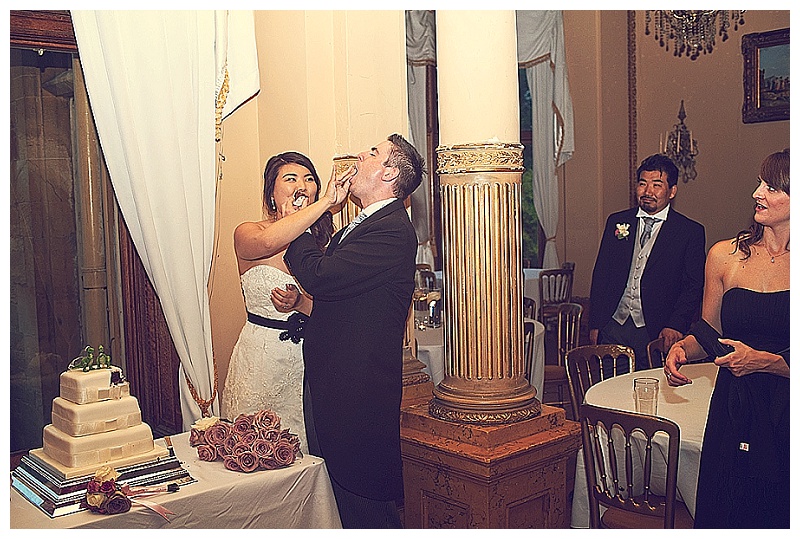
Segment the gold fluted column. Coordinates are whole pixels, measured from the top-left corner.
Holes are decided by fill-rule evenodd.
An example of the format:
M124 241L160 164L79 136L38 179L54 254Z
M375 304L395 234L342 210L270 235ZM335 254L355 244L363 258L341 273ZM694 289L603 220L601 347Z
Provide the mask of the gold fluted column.
M462 12L437 12L438 78L442 145L437 150L441 200L445 316L444 323L445 378L435 389L429 412L434 416L453 421L481 424L510 423L534 417L540 413L541 406L525 375L523 355L521 233L521 176L523 169L522 147L519 143L519 117L514 12L498 11Z

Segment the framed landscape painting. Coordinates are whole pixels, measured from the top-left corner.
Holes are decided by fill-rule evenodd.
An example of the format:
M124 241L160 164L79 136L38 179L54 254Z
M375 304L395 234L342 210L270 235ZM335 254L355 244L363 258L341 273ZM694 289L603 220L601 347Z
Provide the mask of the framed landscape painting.
M782 120L789 120L790 106L789 98L790 94L789 83L790 68L789 51L789 28L766 32L746 34L742 37L744 102L742 110L743 123L751 123Z

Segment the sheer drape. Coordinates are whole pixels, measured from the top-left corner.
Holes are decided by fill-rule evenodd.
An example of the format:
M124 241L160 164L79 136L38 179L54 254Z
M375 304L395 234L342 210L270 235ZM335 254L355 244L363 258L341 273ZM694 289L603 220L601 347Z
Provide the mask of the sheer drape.
M532 99L533 181L534 202L538 218L547 238L543 260L543 268L559 267L559 262L554 242L558 223L559 202L558 185L555 169L570 158L574 150L573 115L566 70L562 11L516 11L518 62L521 68L525 68ZM425 85L424 64L435 63L435 18L432 12L424 10L406 11L409 112L412 139L419 150L425 149L426 138L425 125ZM416 215L415 226L421 244L418 253L418 262L426 262L422 238L429 239L430 209L429 205L431 181L422 183L417 199L412 194L412 218ZM422 227L421 211L425 212L425 228Z
M409 130L412 143L422 155L427 155L426 86L426 65L435 65L435 22L433 12L425 10L405 11L406 29L407 75L409 118ZM417 263L424 263L434 267L434 259L431 246L431 201L432 181L435 163L426 163L428 172L426 179L411 196L411 216L418 239Z
M566 69L562 11L517 11L518 61L525 70L531 94L532 108L533 181L534 203L540 223L547 239L542 268L554 268L560 266L555 245L559 206L558 183L555 168L570 159L574 149L573 116Z
M191 395L185 379L189 378L200 400L211 400L214 388L214 376L207 283L212 258L215 203L215 89L224 85L226 67L228 76L223 116L257 91L257 70L252 12L176 11L72 11L72 18L87 89L100 140L120 208L142 262L157 293L181 362L179 380L184 430L203 414L199 405ZM249 45L253 49L238 57L232 49ZM218 414L217 399L210 403L209 413ZM227 47L217 66L217 49ZM218 36L236 36L237 41L230 43ZM247 67L234 67L241 59Z

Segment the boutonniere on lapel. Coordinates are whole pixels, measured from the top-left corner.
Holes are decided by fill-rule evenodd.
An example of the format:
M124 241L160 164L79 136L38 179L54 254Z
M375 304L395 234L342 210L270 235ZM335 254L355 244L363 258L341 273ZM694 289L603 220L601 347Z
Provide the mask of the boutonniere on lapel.
M630 223L616 223L615 237L619 240L624 240L628 238L630 233L629 234Z

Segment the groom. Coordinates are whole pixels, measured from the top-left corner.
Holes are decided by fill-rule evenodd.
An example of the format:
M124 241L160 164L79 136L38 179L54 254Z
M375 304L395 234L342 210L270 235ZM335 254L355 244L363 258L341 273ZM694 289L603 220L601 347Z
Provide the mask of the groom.
M417 238L403 202L420 185L424 162L414 147L397 133L368 150L359 154L355 172L352 168L338 179L362 204L362 211L348 227L334 235L326 252L321 253L310 233L305 233L292 242L283 258L301 285L315 300L304 338L305 386L304 404L310 451L325 459L344 528L402 528L395 501L403 498L402 465L400 451L400 406L402 394L402 350L405 327L413 292Z

